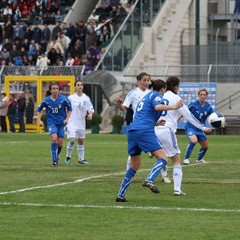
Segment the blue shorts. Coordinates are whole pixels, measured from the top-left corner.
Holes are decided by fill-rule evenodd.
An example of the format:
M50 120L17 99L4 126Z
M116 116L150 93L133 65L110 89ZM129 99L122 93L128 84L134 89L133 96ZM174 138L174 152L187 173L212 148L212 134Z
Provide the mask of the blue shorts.
M56 124L52 124L48 126L48 131L50 135L54 134L58 134L56 135L60 138L64 138L64 134L65 134L64 128L65 126L61 124L61 125Z
M157 150L162 149L163 147L160 142L159 142L157 137L155 134L154 129L151 130L147 129L143 129L141 130L132 130L128 131L128 151L129 155L135 156L136 155L140 155L142 151L147 152L153 152Z
M206 135L203 131L194 129L195 128L187 128L186 130L185 128L185 133L188 137L196 135L196 136L198 140L198 142L199 142L203 141L208 140Z

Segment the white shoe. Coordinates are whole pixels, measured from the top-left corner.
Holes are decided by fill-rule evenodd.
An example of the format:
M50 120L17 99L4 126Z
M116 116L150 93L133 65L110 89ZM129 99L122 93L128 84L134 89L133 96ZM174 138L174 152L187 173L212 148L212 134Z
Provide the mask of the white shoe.
M173 194L175 196L185 196L187 194L185 193L184 192L180 190L181 191L177 191L175 190Z
M162 181L165 183L170 184L171 182L170 178L167 176L166 176L162 178Z
M183 165L190 165L190 163L189 159L184 159L183 161Z
M199 160L196 160L196 163L208 163L203 159Z

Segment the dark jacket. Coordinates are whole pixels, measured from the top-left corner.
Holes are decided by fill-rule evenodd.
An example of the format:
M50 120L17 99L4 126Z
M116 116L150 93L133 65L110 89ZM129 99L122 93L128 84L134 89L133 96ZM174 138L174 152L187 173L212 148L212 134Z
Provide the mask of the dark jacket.
M18 100L18 111L20 112L24 112L26 107L26 98L24 97L20 98Z
M7 115L16 114L17 106L18 105L16 100L14 99L15 100L10 100L9 102Z

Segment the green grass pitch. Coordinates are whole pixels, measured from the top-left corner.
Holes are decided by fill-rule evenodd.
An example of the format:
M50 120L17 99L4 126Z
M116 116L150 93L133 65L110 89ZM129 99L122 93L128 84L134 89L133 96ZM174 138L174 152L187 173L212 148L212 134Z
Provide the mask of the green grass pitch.
M158 178L155 184L160 188L161 194L151 193L149 189L143 188L141 183L147 175L155 160L149 158L147 154L143 154L141 169L136 175L126 195L129 203L116 203L115 200L125 169L127 157L127 140L125 135L101 134L87 134L85 142L86 159L92 164L80 166L77 162L76 144L73 152L73 156L69 165L64 165L67 139L65 141L58 168L51 167L50 146L50 137L46 134L0 134L0 238L5 240L14 239L39 239L58 240L65 239L98 240L127 239L150 240L161 239L196 240L207 239L211 240L240 239L239 227L240 223L240 179L239 175L240 163L239 147L240 143L240 136L209 135L209 149L205 158L207 164L194 164L182 167L184 172L182 190L188 194L182 197L173 197L173 184L165 184ZM187 137L179 135L178 140L183 156L187 143ZM195 162L199 146L197 144L192 155L191 162ZM172 179L172 164L169 162L169 173Z

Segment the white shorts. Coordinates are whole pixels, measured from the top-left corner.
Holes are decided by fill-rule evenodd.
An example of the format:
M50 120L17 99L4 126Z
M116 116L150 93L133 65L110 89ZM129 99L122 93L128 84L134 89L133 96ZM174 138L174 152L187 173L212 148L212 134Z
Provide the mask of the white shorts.
M84 129L80 129L76 130L75 128L75 130L71 129L67 129L67 137L68 139L72 138L79 139L85 139L85 131Z
M175 132L174 132L169 128L155 127L155 134L156 134L158 139L162 145L165 151L166 151L167 157L172 157L176 155L176 154L180 154L181 152L178 146L177 139Z

